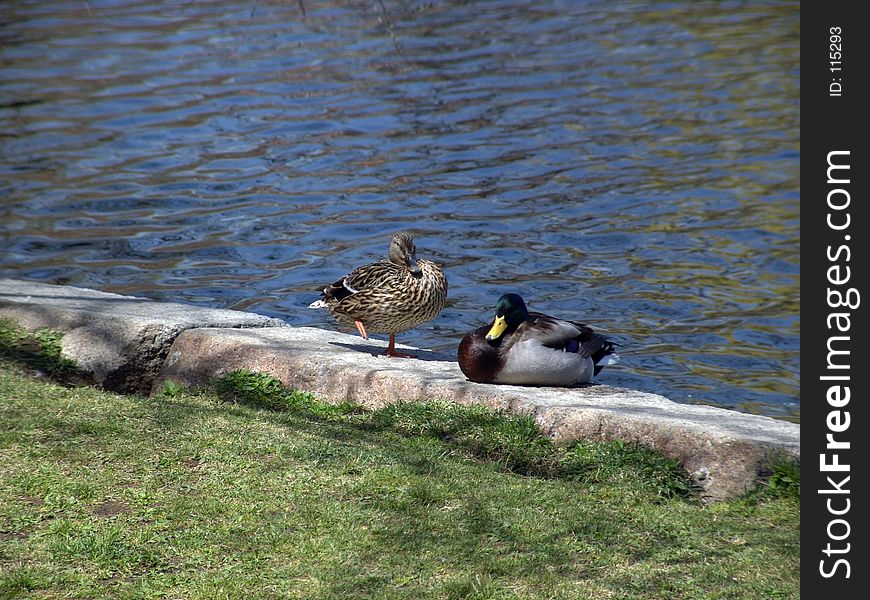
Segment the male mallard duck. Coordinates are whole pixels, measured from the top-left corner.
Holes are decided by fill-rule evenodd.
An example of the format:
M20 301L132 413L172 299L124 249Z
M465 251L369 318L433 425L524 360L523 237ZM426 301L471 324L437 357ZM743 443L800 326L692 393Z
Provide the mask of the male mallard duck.
M500 297L496 306L496 315L492 323L466 334L459 345L458 360L461 370L471 381L485 383L568 386L588 382L606 365L614 364L618 359L613 342L584 324L555 318L544 314L528 311L522 297L510 292Z
M355 325L363 339L368 339L368 332L389 333L388 356L409 357L395 350L395 334L403 332L436 317L445 304L448 285L442 269L436 264L427 260L416 258L416 249L411 235L406 232L398 232L393 236L386 261L380 261L356 268L347 275L323 289L321 299L311 304L309 308L325 308L341 323Z

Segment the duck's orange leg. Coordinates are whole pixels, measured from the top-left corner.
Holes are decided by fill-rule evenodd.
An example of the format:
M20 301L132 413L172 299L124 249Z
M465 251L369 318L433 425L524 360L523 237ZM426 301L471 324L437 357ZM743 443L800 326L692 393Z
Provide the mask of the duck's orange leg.
M354 323L359 333L363 339L368 339L368 336L363 323L359 320L355 320Z
M389 344L387 350L385 354L390 357L407 358L416 358L414 355L406 354L399 352L395 349L395 334L390 334L389 339Z

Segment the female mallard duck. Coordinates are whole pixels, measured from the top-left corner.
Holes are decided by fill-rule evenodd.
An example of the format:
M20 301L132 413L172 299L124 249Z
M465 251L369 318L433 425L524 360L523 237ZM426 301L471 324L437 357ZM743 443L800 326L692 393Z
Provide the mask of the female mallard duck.
M436 264L427 260L416 258L416 249L411 235L406 232L398 232L393 237L388 253L388 259L356 268L347 275L323 289L321 299L311 304L309 308L325 308L341 323L355 325L363 339L368 339L368 332L389 333L389 345L386 352L387 356L404 357L411 356L395 351L395 334L403 332L436 317L445 304L448 285L442 269Z
M485 383L567 386L589 382L605 365L614 364L619 358L613 349L614 343L585 324L563 320L539 313L528 311L522 298L517 294L510 293L501 296L496 306L496 315L492 323L466 334L459 345L458 360L461 370L471 381Z

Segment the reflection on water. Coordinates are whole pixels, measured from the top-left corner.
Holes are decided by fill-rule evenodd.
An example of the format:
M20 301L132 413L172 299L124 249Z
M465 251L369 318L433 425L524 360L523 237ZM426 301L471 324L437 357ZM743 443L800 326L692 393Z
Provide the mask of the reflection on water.
M417 236L418 255L444 264L451 283L449 304L437 319L398 340L443 350L454 348L463 332L484 322L500 293L519 290L533 309L587 321L624 343L622 366L605 371L600 381L657 392L679 401L706 403L799 420L799 175L799 17L796 3L482 2L307 2L304 16L295 2L78 1L47 3L35 0L0 5L2 275L278 315L294 325L337 326L323 313L306 309L321 284L335 280L351 267L384 256L392 231L410 228Z

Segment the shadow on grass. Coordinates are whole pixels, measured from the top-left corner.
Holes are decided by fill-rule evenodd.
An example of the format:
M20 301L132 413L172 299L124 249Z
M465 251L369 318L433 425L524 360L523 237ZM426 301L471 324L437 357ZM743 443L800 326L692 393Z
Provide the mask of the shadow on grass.
M541 433L532 416L510 415L480 406L465 406L443 401L397 402L377 410L367 411L352 403L332 404L319 400L310 394L287 389L280 381L270 375L236 370L213 383L212 388L223 401L290 413L307 418L348 425L359 431L389 431L407 437L435 439L450 450L457 450L471 457L496 464L503 470L526 476L563 479L589 483L604 481L619 472L630 471L632 478L649 486L663 499L679 497L692 499L698 490L678 463L640 445L618 441L602 442L575 441L560 446ZM350 432L343 427L345 437Z
M0 319L0 358L17 365L26 371L39 376L47 377L53 381L65 385L85 385L93 383L93 378L86 372L78 368L75 362L62 356L61 351L61 343L62 333L44 328L33 332L26 331L9 319Z
M437 440L450 450L458 450L471 457L496 464L505 471L533 477L561 479L584 483L598 483L621 473L649 487L662 499L679 498L696 500L701 490L677 462L641 445L617 440L592 442L579 440L559 445L541 433L532 416L511 415L479 406L465 406L450 402L397 402L371 412L351 402L332 404L319 400L311 394L287 389L280 381L270 375L237 370L216 381L213 386L221 400L277 411L285 411L314 420L325 420L344 426L332 430L332 435L343 440L354 437L354 431L390 431L406 437L417 437ZM792 457L772 455L759 472L758 488L747 495L759 498L800 498L800 465Z

